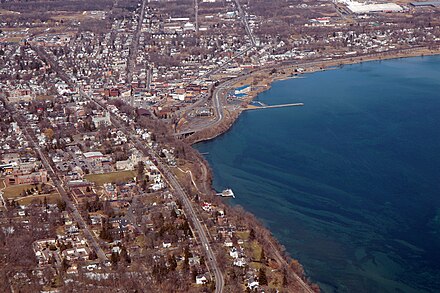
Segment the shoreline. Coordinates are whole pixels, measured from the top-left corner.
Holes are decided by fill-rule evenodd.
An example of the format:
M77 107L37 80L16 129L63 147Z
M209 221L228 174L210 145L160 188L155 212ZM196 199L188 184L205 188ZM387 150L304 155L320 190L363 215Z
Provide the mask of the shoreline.
M230 82L235 80L229 88L236 88L257 81L256 90L252 90L243 100L241 108L234 111L229 110L223 105L225 113L224 118L216 125L203 130L184 140L191 145L214 139L230 130L230 129L243 111L247 111L246 107L260 94L270 89L274 82L286 80L294 78L303 78L302 75L328 70L333 70L348 65L360 64L364 62L373 62L377 61L417 57L440 55L440 48L436 49L420 48L411 48L404 51L396 52L385 52L381 54L368 55L346 58L318 61L308 61L282 65L277 68L275 64L265 68L261 68L247 74L230 79L223 82ZM305 70L301 72L297 72L298 67ZM224 100L224 96L220 99Z
M312 73L320 71L337 69L346 65L353 65L368 62L406 58L440 55L440 48L435 50L429 50L425 48L420 48L415 50L413 49L403 52L380 55L368 56L362 56L350 58L313 62L306 62L294 64L283 65L277 69L273 67L260 69L250 73L246 76L241 76L234 78L238 82L233 82L230 88L235 88L247 84L242 80L249 81L261 77L261 79L257 84L257 90L253 90L244 100L241 108L235 111L230 111L223 106L225 111L224 119L214 126L203 131L199 137L186 139L187 142L192 146L197 143L208 141L218 137L230 130L243 111L246 111L246 107L261 93L270 89L274 82L295 78L301 78L301 74ZM294 260L279 241L265 225L258 221L262 228L268 232L265 237L269 242L276 254L287 264ZM295 272L293 272L296 280L310 289L316 285L316 280L310 280L307 275L307 268L305 268L301 277ZM213 172L205 158L193 147L193 148L201 157L200 163L205 167L208 180L209 187L211 191L215 191L212 185ZM234 208L230 203L222 201L224 205ZM303 72L299 73L294 70L300 68L304 68ZM302 268L301 264L298 261L298 265ZM224 95L220 99L225 100Z

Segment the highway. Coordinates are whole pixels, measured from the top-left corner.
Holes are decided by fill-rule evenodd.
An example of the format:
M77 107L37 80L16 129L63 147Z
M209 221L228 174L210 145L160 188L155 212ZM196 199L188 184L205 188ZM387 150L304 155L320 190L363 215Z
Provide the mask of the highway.
M215 126L219 124L223 120L224 116L223 110L222 99L223 95L225 95L227 90L235 83L236 83L241 79L239 78L237 79L231 79L223 83L214 89L212 96L212 107L214 111L214 119L206 122L202 125L199 125L195 127L184 130L175 134L176 136L188 134L201 131ZM244 76L240 77L244 79Z
M9 105L8 109L12 115L14 120L18 124L25 134L26 138L33 148L38 154L48 174L48 177L52 180L53 184L57 189L61 197L66 202L66 208L71 211L74 219L78 224L80 229L82 230L87 240L89 245L95 252L99 260L102 262L108 260L104 252L90 231L86 223L68 194L64 186L64 182L60 178L57 172L53 168L50 160L37 143L33 130L29 128L29 123L25 120L24 116L18 115L14 107Z
M257 47L254 35L248 23L246 15L243 10L238 0L233 0L236 6L246 30L251 42L251 45L235 54L235 55L224 63L200 76L195 80L191 83L197 83L203 79L208 77L219 72L228 66L231 62ZM223 118L223 111L220 100L220 93L227 89L229 85L234 84L227 81L219 87L214 90L213 97L213 107L215 114L215 121L210 121L203 125L194 128L179 132L175 134L177 136L197 132L219 124ZM198 4L197 0L195 2L196 14L198 8ZM191 110L190 108L185 110Z
M195 229L197 233L198 238L207 257L206 260L209 265L208 267L211 268L211 273L213 273L215 278L216 290L214 291L218 293L223 292L224 284L224 278L222 273L219 267L215 256L209 242L208 238L209 232L204 224L203 226L198 218L192 203L189 199L187 195L179 183L176 178L162 162L158 161L158 167L164 174L175 191L179 196L182 202L186 216L192 220L192 224Z

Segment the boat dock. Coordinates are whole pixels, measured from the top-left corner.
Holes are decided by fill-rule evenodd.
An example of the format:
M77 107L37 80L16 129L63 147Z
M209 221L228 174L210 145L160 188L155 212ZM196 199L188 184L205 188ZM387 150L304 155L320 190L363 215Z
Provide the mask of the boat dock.
M235 196L232 190L233 189L227 189L223 190L221 193L217 193L218 196L226 197L230 197L235 198Z
M261 109L278 108L289 107L304 106L304 103L289 103L289 104L271 105L258 106L248 105L248 107L243 110L256 110Z

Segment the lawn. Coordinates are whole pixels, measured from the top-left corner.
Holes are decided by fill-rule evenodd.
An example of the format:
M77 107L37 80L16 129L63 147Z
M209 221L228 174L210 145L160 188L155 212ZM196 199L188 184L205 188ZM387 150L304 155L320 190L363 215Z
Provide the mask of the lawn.
M111 183L122 182L127 181L132 179L136 176L136 172L134 171L121 171L119 172L115 172L100 174L94 174L86 175L85 178L89 181L93 182L97 185L102 187L104 183Z
M38 187L35 185L13 185L15 186L10 186L4 189L4 195L5 199L10 199L19 197L22 195L20 195L23 191L34 188L34 189Z
M238 231L237 233L236 231L236 236L241 239L245 241L249 239L249 236L250 232L248 231Z
M48 194L31 196L26 197L17 201L19 205L29 205L32 201L37 200L41 201L42 202L44 201L44 197L46 197L48 205L49 204L56 204L60 199L60 195L57 193L50 193L52 194Z
M251 257L255 260L260 260L261 252L262 248L260 244L255 240L250 242L249 242L244 246L246 246L250 249L251 255ZM258 262L252 262L249 264L252 268L256 269L260 269L262 266L262 264Z

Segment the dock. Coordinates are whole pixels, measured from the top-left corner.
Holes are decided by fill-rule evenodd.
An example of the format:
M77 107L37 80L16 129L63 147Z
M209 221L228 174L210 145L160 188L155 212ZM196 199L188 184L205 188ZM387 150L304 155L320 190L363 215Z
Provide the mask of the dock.
M235 198L235 196L232 190L233 189L229 189L229 188L224 190L220 193L217 193L218 196L226 197L230 197Z
M276 108L291 107L304 106L304 103L290 103L288 104L273 105L255 106L250 105L246 108L243 109L245 110L252 110L265 109Z

